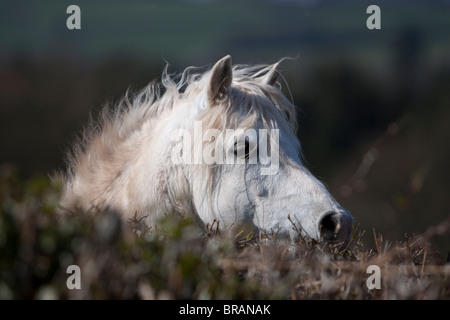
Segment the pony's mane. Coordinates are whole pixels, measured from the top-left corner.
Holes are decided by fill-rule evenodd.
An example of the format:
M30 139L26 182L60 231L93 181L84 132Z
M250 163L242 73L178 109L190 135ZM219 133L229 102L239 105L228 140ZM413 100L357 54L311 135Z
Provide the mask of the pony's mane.
M94 172L99 164L104 165L109 164L115 175L119 175L121 171L119 160L126 152L126 142L135 133L141 129L144 124L150 120L155 119L167 111L172 110L178 100L196 90L202 90L211 70L197 72L200 68L188 67L181 74L170 75L166 64L160 83L152 82L136 94L128 90L118 104L114 106L110 104L105 105L97 120L92 120L73 147L67 158L68 172L66 178L67 183L72 185L74 176L81 171L88 175ZM245 122L239 124L244 128L251 126L255 119L263 119L264 128L274 128L281 118L285 122L295 135L297 127L295 105L281 93L281 84L278 80L274 85L264 84L261 80L275 65L233 65L233 80L227 100L222 102L223 108L214 108L203 113L204 127L208 128L213 127L220 130L225 130L232 122L233 106L246 106L247 117L243 117ZM285 80L280 73L281 80L287 85ZM206 109L200 105L196 106L201 109Z

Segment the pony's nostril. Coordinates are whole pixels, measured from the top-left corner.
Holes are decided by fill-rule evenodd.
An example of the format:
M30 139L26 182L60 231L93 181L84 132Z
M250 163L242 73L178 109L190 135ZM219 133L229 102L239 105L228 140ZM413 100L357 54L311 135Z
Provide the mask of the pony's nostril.
M325 213L319 223L320 238L324 241L332 241L337 240L337 236L340 228L339 224L339 220L337 219L336 214L335 212L327 212L326 215Z

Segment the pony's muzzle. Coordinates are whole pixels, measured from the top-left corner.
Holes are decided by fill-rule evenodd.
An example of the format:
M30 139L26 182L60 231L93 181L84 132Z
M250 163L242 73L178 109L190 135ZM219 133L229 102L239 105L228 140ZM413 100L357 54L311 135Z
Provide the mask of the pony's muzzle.
M319 221L318 228L319 230L320 240L325 242L340 243L344 245L348 242L351 230L353 224L353 220L351 216L346 214L339 214L333 211L329 211L324 213Z

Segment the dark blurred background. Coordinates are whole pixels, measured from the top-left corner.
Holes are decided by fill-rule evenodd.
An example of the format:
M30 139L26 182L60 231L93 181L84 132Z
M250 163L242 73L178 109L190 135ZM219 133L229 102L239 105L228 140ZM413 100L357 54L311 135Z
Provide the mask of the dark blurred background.
M14 163L25 178L63 168L64 153L75 136L106 101L117 101L129 87L138 89L159 76L168 60L171 72L178 72L191 65L201 66L208 65L230 53L235 64L272 63L285 56L298 58L283 63L282 68L295 102L301 109L299 135L309 167L315 175L324 181L339 201L352 212L361 230L366 230L365 243L372 244L372 228L391 241L403 240L405 234L421 233L449 217L450 145L450 1L320 1L316 0L252 1L183 1L179 0L151 1L10 1L0 2L0 163ZM381 30L368 30L366 9L372 3L381 7ZM74 3L81 8L81 30L68 30L66 8ZM449 234L433 239L444 256L450 248Z

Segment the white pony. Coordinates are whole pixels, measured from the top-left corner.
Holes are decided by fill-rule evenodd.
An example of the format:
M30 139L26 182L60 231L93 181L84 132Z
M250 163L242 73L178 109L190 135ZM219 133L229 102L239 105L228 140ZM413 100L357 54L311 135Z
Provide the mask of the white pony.
M205 225L217 224L220 230L246 231L276 233L280 236L298 237L298 228L305 235L317 241L347 242L353 225L353 218L332 196L323 184L306 169L301 159L300 144L296 136L296 108L280 91L278 64L253 66L232 66L230 55L217 62L210 71L195 74L191 68L186 69L175 82L167 73L167 66L162 77L162 85L150 84L139 93L130 98L128 92L113 112L105 108L99 122L91 126L69 157L69 171L66 177L61 206L70 211L78 209L94 212L113 208L125 218L144 217L147 225L154 226L161 217L167 214L191 215L198 218ZM203 156L211 155L215 161L206 161ZM232 135L227 134L233 128Z

